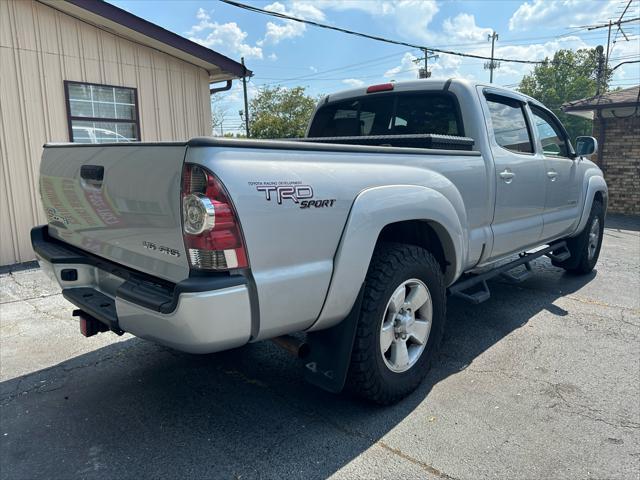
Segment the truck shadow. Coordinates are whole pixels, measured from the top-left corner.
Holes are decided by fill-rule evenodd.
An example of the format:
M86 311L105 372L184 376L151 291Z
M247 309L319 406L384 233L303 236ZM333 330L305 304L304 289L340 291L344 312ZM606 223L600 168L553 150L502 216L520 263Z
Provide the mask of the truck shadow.
M379 440L428 399L427 395L436 384L470 366L479 355L525 324L543 309L561 317L572 313L552 304L559 297L577 291L595 276L573 277L553 268L546 259L535 262L536 276L516 286L497 281L491 282L492 300L475 307L451 298L449 305L449 321L442 349L424 384L412 395L393 407L381 408L366 404L345 395L334 396L303 383L300 364L267 341L220 354L197 356L182 354L134 338L68 360L51 368L0 383L1 417L0 447L1 478L212 478L327 478L376 444L391 456L399 453ZM415 459L416 469L426 467ZM403 461L413 461L403 453Z
M608 214L606 218L606 225L607 229L612 230L625 230L637 232L640 231L640 216L636 215Z

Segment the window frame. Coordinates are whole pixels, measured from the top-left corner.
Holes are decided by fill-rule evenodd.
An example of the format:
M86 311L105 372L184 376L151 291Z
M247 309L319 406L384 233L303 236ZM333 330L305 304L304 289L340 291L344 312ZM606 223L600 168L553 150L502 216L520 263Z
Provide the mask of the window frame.
M136 87L116 85L102 84L81 81L67 80L63 80L65 99L69 142L75 143L73 138L73 121L103 122L136 124L137 139L133 142L141 142L142 140L140 125L139 102L138 91ZM72 116L69 91L69 85L73 84L112 88L133 90L135 107L135 120L131 119L120 119L101 117L88 117Z
M354 96L322 103L318 108L314 114L314 119L318 110L336 103L340 103L348 101L358 101L358 118L359 118L362 104L361 100L368 98L372 98L393 97L393 106L390 119L392 119L396 116L397 110L398 98L402 96L419 95L443 95L451 98L453 103L456 119L459 129L459 133L458 137L466 137L465 130L464 119L458 98L456 94L448 90L438 89L423 90L392 91ZM311 133L312 121L307 134ZM311 137L314 138L324 138L322 137Z
M539 146L541 155L546 157L547 156L559 159L565 159L573 161L576 157L576 154L567 132L564 126L553 112L546 108L538 104L531 102L527 102L532 116L532 121L536 120L533 118L536 114L536 110L540 111L550 119L552 124L559 130L564 139L567 149L567 156L553 154L544 152L543 144L536 127L536 150ZM542 119L546 121L543 117Z
M534 136L527 108L527 102L518 98L491 91L483 91L484 98L487 108L488 117L491 122L491 136L494 143L500 148L512 154L532 156L536 156L538 147L537 142L537 136ZM527 130L531 148L531 152L524 152L511 150L501 145L497 142L491 109L488 105L491 97L498 99L493 103L501 103L510 106L504 101L499 100L504 99L509 102L517 102L520 106L520 110L523 116Z

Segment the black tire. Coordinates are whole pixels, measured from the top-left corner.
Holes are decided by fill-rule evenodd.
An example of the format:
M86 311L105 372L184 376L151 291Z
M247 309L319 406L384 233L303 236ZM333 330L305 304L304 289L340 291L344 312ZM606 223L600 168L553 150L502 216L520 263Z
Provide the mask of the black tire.
M360 313L347 381L347 387L350 391L367 400L383 405L390 404L398 401L416 389L426 375L443 336L446 306L446 289L444 283L444 277L439 264L431 253L420 247L394 243L382 243L376 248L366 277L362 307ZM389 301L396 288L409 279L419 279L427 288L432 300L432 323L426 345L417 361L406 371L399 373L393 371L386 365L380 346L380 334L384 315Z
M579 235L566 240L571 257L564 261L552 261L553 265L560 267L571 273L582 275L590 273L595 266L598 260L602 244L604 225L604 207L601 201L594 200L590 214L584 229ZM597 229L598 233L597 245L595 249L590 248L590 244L589 240L592 226L597 219L598 225ZM590 256L591 250L594 254Z

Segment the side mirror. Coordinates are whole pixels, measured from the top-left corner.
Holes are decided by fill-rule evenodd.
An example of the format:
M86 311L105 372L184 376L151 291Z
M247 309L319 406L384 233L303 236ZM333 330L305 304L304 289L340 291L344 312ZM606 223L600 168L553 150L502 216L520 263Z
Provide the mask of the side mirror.
M597 140L593 137L587 136L580 136L576 138L576 154L579 156L588 156L592 155L596 153L598 148Z

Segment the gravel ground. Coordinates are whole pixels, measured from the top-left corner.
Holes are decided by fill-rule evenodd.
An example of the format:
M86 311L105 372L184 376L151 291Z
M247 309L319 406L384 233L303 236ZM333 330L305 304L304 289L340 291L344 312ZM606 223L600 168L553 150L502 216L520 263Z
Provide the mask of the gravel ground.
M333 396L305 384L296 361L267 341L216 355L190 356L125 335L102 334L88 339L81 337L69 303L38 269L0 274L0 479L219 478L413 478L444 479L640 478L640 220L631 218L609 217L598 271L586 277L568 276L544 259L534 262L535 276L516 286L501 280L490 282L492 299L475 307L456 300L450 300L447 331L438 361L419 390L396 406L380 409L345 396Z

